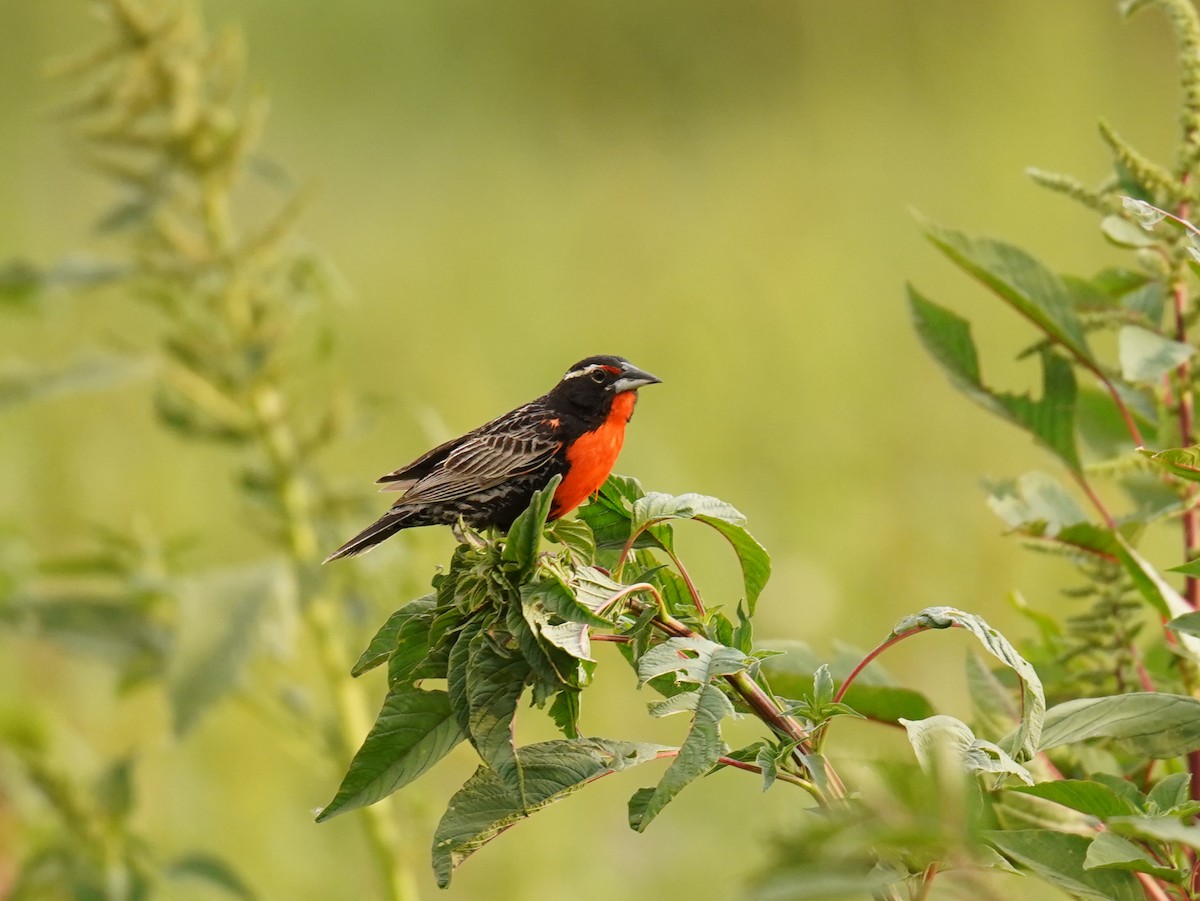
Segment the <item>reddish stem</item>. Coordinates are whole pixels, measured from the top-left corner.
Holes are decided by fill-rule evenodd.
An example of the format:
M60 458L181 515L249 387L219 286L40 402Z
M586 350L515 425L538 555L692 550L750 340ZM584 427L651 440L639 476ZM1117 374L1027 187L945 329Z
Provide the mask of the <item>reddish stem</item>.
M834 703L840 703L843 699L846 692L852 683L870 663L886 650L903 639L927 630L929 626L918 626L908 631L894 635L872 650L851 672L840 686L833 699Z

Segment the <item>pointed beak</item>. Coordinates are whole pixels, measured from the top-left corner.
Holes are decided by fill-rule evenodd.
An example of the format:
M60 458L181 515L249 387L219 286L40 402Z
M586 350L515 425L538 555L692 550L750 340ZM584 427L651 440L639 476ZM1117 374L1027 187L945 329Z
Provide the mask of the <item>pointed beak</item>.
M628 365L622 373L621 377L610 386L613 393L621 393L627 391L634 390L647 385L661 383L661 379L649 373Z

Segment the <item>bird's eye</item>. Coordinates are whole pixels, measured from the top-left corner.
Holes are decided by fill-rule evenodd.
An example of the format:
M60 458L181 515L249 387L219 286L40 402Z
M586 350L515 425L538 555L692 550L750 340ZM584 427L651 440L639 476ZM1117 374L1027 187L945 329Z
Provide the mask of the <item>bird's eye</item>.
M598 369L591 372L591 378L594 383L601 384L606 380L606 376L603 370Z

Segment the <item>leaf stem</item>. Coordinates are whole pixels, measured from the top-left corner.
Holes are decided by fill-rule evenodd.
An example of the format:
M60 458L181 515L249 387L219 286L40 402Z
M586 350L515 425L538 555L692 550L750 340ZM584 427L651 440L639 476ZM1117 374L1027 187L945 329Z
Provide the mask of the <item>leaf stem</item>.
M917 626L908 631L893 635L879 645L865 656L851 672L839 687L833 698L834 703L841 703L847 691L853 682L871 662L886 650L907 637L929 630L929 626Z

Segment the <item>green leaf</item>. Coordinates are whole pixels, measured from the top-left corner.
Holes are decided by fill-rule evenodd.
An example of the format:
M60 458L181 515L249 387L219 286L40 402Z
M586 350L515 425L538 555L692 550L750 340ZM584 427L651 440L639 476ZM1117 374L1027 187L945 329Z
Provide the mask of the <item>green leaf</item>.
M639 679L642 683L671 672L678 682L698 684L698 689L677 694L656 706L653 712L660 716L687 711L693 714L692 723L677 756L656 787L639 791L630 801L630 825L640 833L684 787L712 770L728 749L720 735L720 721L734 712L733 704L711 680L746 669L754 661L738 650L720 645L700 637L670 638L643 655L638 667Z
M453 871L469 856L509 827L539 810L577 791L595 779L654 759L667 748L655 745L590 738L577 740L558 740L529 745L519 749L520 766L525 775L525 795L523 800L490 768L482 766L452 798L434 836L433 865L439 887L448 886Z
M1194 636L1200 637L1200 611L1195 611L1174 617L1165 624L1165 627L1179 633ZM1193 561L1193 563L1200 563L1200 561ZM1176 568L1177 571L1182 568Z
M402 629L407 621L417 616L429 618L436 605L436 595L429 594L415 600L391 614L385 623L378 631L351 670L352 676L357 677L386 661L396 649ZM428 621L424 625L424 632L428 634Z
M1046 709L1043 687L1035 669L1022 657L1005 637L980 617L949 607L931 607L899 621L891 632L893 637L919 628L942 629L957 627L964 629L976 637L987 652L1015 671L1022 683L1022 720L1016 732L1003 743L1018 763L1032 758L1037 752Z
M338 814L374 803L415 780L441 759L466 737L451 709L448 695L442 691L427 691L405 685L395 687L389 693L373 726L352 760L334 797L318 815L317 822L322 822Z
M970 773L980 775L1013 775L1030 786L1034 782L1028 770L1016 762L1002 749L993 743L976 737L971 729L958 719L945 715L936 715L920 721L901 720L921 766L927 770L936 768L943 755L948 756Z
M561 544L570 551L575 566L588 566L594 561L596 549L596 541L591 528L584 520L576 517L556 519L546 527L545 534L548 538Z
M1086 870L1109 869L1142 872L1176 881L1180 874L1172 868L1161 866L1135 844L1111 832L1101 832L1095 836L1088 849L1083 865Z
M723 535L733 547L741 565L748 609L752 616L758 597L770 576L770 559L765 549L753 538L745 527L746 517L732 506L718 499L698 494L674 496L653 492L640 498L633 504L631 528L635 534L658 524L672 520L691 519L707 524Z
M1139 226L1127 220L1115 215L1110 215L1103 218L1101 222L1101 231L1106 238L1117 246L1138 249L1153 246L1156 242L1154 236Z
M1156 382L1194 355L1196 349L1189 344L1174 341L1140 326L1125 326L1118 333L1119 358L1123 377L1129 382Z
M1165 842L1171 844L1183 845L1196 850L1200 850L1200 827L1187 825L1172 817L1166 816L1154 817L1121 817L1112 819L1108 823L1109 828L1118 834L1139 839Z
M245 669L258 649L259 622L270 599L282 597L290 588L285 568L275 563L228 570L180 582L178 643L171 658L167 676L167 686L177 734L185 734L206 709L238 685Z
M1060 277L1022 249L1003 242L981 238L972 238L960 232L918 217L918 221L929 240L959 266L987 286L1052 340L1060 344L1079 360L1095 369L1095 365L1083 327L1075 313L1070 292Z
M1147 449L1140 449L1140 453L1173 475L1184 480L1196 482L1200 481L1200 445L1183 448L1172 448L1157 452Z
M1137 589L1164 619L1190 613L1192 608L1173 587L1168 584L1153 566L1136 552L1123 537L1117 534L1116 554ZM1200 660L1200 639L1185 633L1180 633L1179 647L1195 660Z
M1200 700L1185 696L1162 693L1137 692L1122 695L1096 698L1073 699L1047 710L1039 747L1042 751L1093 738L1110 738L1131 754L1156 759L1169 759L1200 748Z
M985 833L987 841L1016 864L1076 897L1096 901L1145 901L1138 882L1132 874L1116 870L1090 870L1083 868L1091 841L1083 836L1044 829L993 831Z
M468 711L468 732L482 759L509 785L519 798L523 798L523 775L516 756L513 735L513 720L530 671L530 664L520 655L502 648L488 630L480 630L470 639L465 678L465 692Z
M633 504L646 493L638 481L629 477L610 475L592 500L580 507L577 516L586 522L591 529L598 550L619 551L624 547L630 536ZM658 546L652 535L644 534L635 545L643 547Z
M1054 536L1066 527L1087 521L1087 514L1059 481L1048 475L1035 471L1023 475L1015 481L1006 480L988 485L988 505L1008 526L1033 531L1030 526L1036 526L1036 533Z
M520 573L530 572L539 550L543 531L552 504L554 493L563 477L555 475L543 489L534 493L526 510L519 515L508 531L502 555L502 560L515 562Z
M1190 800L1190 787L1192 776L1190 772L1178 772L1166 776L1157 783L1150 792L1147 800L1151 812L1163 813L1187 804Z
M1076 384L1071 364L1048 349L1040 353L1043 377L1042 399L1035 402L1029 394L1014 394L996 391L983 384L976 351L968 321L925 298L909 285L909 300L918 336L926 349L942 367L955 387L984 408L1025 430L1073 471L1079 472L1081 468L1074 431Z
M843 697L844 703L866 718L885 723L898 723L900 718L916 720L933 716L937 711L924 695L914 690L893 685L882 674L882 668L874 662L859 675ZM808 646L798 642L769 642L763 648L777 648L783 652L762 661L761 668L776 693L789 698L801 698L812 684L817 668L822 664ZM861 651L832 662L830 669L834 678L840 685L861 657Z
M1118 794L1108 786L1095 781L1072 779L1040 782L1031 786L1015 786L1008 790L1042 798L1088 815L1104 819L1114 816L1130 815L1137 812L1136 807L1126 798Z

